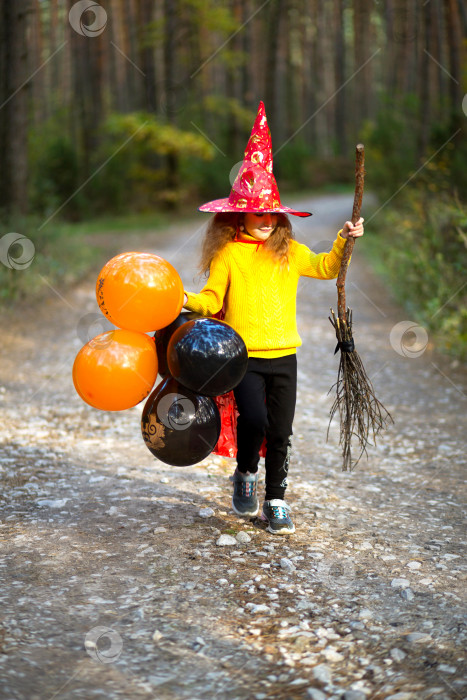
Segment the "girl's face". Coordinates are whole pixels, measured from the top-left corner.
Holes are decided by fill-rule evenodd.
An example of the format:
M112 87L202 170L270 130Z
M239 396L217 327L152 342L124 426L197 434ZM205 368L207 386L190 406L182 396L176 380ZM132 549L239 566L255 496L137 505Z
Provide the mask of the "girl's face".
M276 214L259 212L257 213L246 213L244 216L244 227L247 233L249 234L257 240L266 241L270 236L276 227L278 218Z

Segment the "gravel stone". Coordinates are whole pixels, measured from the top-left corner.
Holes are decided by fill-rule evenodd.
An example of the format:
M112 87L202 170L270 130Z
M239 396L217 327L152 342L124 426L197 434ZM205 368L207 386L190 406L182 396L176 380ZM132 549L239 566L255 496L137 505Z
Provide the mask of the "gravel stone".
M236 538L237 542L244 544L251 542L251 537L247 532L241 531L237 533Z
M410 569L413 570L417 570L421 568L421 563L417 561L410 561L412 562L408 562L406 566Z
M331 647L327 647L322 653L328 663L336 663L342 661L345 657L344 655L338 652L334 649Z
M215 514L215 510L209 507L205 507L207 508L203 508L198 511L198 515L203 518L208 518L213 517Z
M247 608L254 614L263 613L269 613L270 611L270 607L264 604L260 604L248 603L244 606Z
M236 539L232 536L228 534L223 534L217 539L216 544L218 546L232 546L237 544L237 543Z
M280 564L281 568L287 571L291 572L296 570L296 567L290 559L284 557L280 559Z
M312 669L312 674L315 679L320 682L324 684L330 683L331 679L331 670L328 665L323 664L319 664Z
M447 665L445 664L438 664L437 669L439 671L443 673L447 673L452 674L456 672L456 667Z
M306 691L306 695L309 700L324 700L328 697L325 693L318 689L314 688L308 688Z
M407 588L411 585L410 584L409 580L402 578L396 578L391 581L391 587L396 588Z
M347 690L342 697L342 700L366 700L367 695L363 692L358 690Z
M415 633L410 633L405 636L405 638L408 642L412 643L416 643L420 642L429 641L431 640L431 636L428 634L424 633L414 632Z
M406 655L407 654L400 649L398 648L394 648L389 651L391 657L394 661L399 662L403 660L406 656Z

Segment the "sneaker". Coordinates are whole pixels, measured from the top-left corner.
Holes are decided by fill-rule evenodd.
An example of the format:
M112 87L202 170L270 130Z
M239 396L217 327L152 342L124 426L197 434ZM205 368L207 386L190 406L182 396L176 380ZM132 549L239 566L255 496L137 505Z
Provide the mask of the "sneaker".
M272 500L264 502L260 518L264 521L268 521L267 531L273 534L290 534L295 532L295 527L289 514L290 508L282 499L273 499Z
M232 500L232 507L236 514L243 516L255 516L258 512L259 506L256 493L257 489L258 473L252 474L248 472L244 474L236 470L232 478L234 486L234 490Z

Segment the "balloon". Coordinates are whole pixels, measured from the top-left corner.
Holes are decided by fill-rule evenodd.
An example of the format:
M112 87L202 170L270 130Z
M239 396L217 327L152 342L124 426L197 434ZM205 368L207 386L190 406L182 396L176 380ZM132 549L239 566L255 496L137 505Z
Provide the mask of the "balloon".
M127 252L116 256L107 262L99 274L96 286L96 297L100 309L111 323L121 328L142 332L154 331L170 324L178 315L183 305L184 295L183 285L179 274L170 263L156 255L147 253Z
M72 377L74 386L76 391L82 400L86 402L85 396L84 395L81 391L78 384L76 376L76 371L75 362L72 369Z
M167 377L156 387L149 397L143 409L141 426L144 441L150 452L163 462L175 466L188 466L201 461L211 453L218 440L221 426L219 412L213 399L193 392L180 385L173 377Z
M248 357L246 345L240 335L228 323L212 318L205 318L187 322L174 332L169 342L167 353L167 362L170 373L184 386L198 393L210 396L216 396L228 392L238 384L246 372Z
M124 330L115 330L101 334L84 345L76 356L73 367L73 381L77 392L86 403L98 409L112 411L123 410L134 406L147 397L153 386L157 376L157 356L153 339L142 333Z
M155 335L154 335L158 360L158 374L163 377L169 374L169 370L167 364L167 348L170 340L175 330L185 323L191 320L204 318L203 316L194 312L182 312L173 322L164 328L156 331Z

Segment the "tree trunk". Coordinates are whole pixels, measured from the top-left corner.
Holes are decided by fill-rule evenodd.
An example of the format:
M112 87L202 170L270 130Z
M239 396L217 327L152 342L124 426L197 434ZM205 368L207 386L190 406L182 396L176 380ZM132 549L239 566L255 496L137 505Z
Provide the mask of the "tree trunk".
M74 126L73 130L77 136L78 152L82 166L82 177L87 178L91 173L93 165L93 160L98 144L99 127L104 115L104 105L103 101L104 89L104 49L103 45L105 33L93 37L83 36L75 31L71 31L70 36L72 55L71 67L73 91L72 96L73 102L72 109ZM69 0L69 8L74 5L73 0ZM109 41L107 36L104 41Z
M51 55L50 46L47 46L47 35L43 30L43 21L41 15L41 9L39 0L32 0L32 4L34 9L31 19L28 45L29 47L29 58L27 71L30 75L43 63L45 55ZM38 71L31 82L30 114L32 123L36 126L46 119L46 109L48 101L43 99L46 89L46 79L47 71L44 69ZM43 37L45 33L46 41L46 51L44 51Z
M245 26L240 34L242 41L242 49L245 59L242 65L241 75L242 83L242 98L245 105L251 109L255 108L256 97L253 86L253 77L250 62L251 58L252 36L252 22L247 22L252 13L251 3L250 0L242 0L242 24Z
M34 10L30 0L2 0L0 4L0 160L2 164L0 171L0 206L10 212L26 213L28 207L27 192L28 163L27 140L28 117L27 113L29 84L28 79L28 39L27 34L28 14Z
M227 146L229 155L234 156L241 151L243 139L242 140L237 117L233 109L227 116ZM241 86L240 83L241 75L237 67L228 63L226 69L226 97L230 100L240 101ZM241 26L242 18L242 8L239 0L232 0L230 9L238 25ZM240 53L242 46L241 37L238 33L232 40L232 48L235 53Z
M316 87L317 83L316 66L316 53L315 49L316 43L316 26L314 22L314 18L312 6L312 0L304 0L304 8L307 20L302 23L303 34L304 56L303 95L302 97L303 109L303 121L309 120L304 130L304 135L307 144L312 151L316 151L316 142L314 124L314 120L311 118L315 111L316 107Z
M326 50L327 46L326 35L328 29L326 21L326 6L322 4L319 0L314 0L315 25L317 30L315 35L314 50L314 67L315 87L317 104L316 105L316 113L312 121L313 123L316 136L316 143L317 155L320 157L326 157L329 153L330 146L329 137L329 128L327 116L328 111L326 102L332 93L332 89L327 79L328 70L325 64L326 58L328 58Z
M50 55L53 54L58 47L57 31L58 19L58 0L51 0L50 7L50 21L48 29L49 35L49 47ZM49 88L53 92L57 87L59 83L59 62L55 60L52 60L50 68L48 72L49 78Z
M354 108L354 123L357 131L359 129L364 119L368 118L370 113L369 104L369 100L371 91L370 87L372 80L372 69L371 62L366 63L371 55L370 32L371 3L366 0L356 0L353 4L354 8L354 30L353 34L354 48L354 71L359 71L353 80Z
M176 107L176 99L174 69L176 59L175 46L176 20L176 3L172 0L164 0L165 25L164 42L164 66L165 78L164 82L165 94L166 117L170 124L175 123ZM178 160L175 153L169 153L167 157L167 168L166 175L168 188L175 190L178 184Z
M268 122L271 132L275 134L277 143L276 119L277 109L277 75L278 53L280 30L281 18L283 5L281 0L272 0L269 6L268 21L266 32L266 49L265 84L264 90L265 98L265 102L268 118Z
M429 78L433 70L432 66L436 65L427 53L432 51L431 40L432 33L431 22L431 15L432 9L430 4L424 11L424 22L421 28L423 32L423 40L421 43L426 50L421 55L421 67L419 73L419 83L418 87L419 101L419 127L417 137L417 145L418 157L421 158L425 152L428 144L429 137L431 104L430 97L430 82Z
M137 39L136 41L137 24L134 4L132 0L123 0L124 15L123 20L124 44L124 52L130 60L126 59L122 56L119 59L125 63L127 91L130 111L134 110L138 104L140 95L140 86L139 79L141 75L134 66L138 66L138 56L136 47Z
M339 91L336 96L335 123L335 137L338 149L339 155L345 155L347 151L346 126L347 125L346 104L346 89L339 90L339 87L343 85L345 81L345 42L343 26L343 0L335 0L335 64L335 80L337 88Z
M284 53L286 58L284 74L281 78L281 86L285 94L285 100L279 99L280 103L285 102L285 122L286 126L285 133L286 138L292 137L296 130L300 127L303 122L300 118L299 94L301 79L303 73L302 50L300 24L300 18L297 6L297 2L290 2L287 14L284 18L284 23L285 27L284 38L285 48ZM303 140L303 135L301 132L298 140Z
M110 39L113 49L110 53L110 68L109 72L112 85L112 104L114 109L121 112L130 111L131 107L127 86L127 62L119 52L116 47L121 51L125 51L126 47L125 40L126 35L125 20L125 14L122 0L113 0L114 8L113 17L109 27L110 33Z
M461 113L460 105L462 101L461 50L462 39L461 32L461 20L457 0L445 0L447 20L449 59L449 72L451 76L449 83L449 93L451 124L451 129L458 129L460 124L466 118Z
M435 58L438 64L434 64L435 76L432 87L433 91L433 101L435 110L434 115L437 121L442 121L443 115L443 103L446 98L447 87L446 82L448 78L442 67L446 63L446 59L444 55L444 24L442 0L434 0L430 5L432 13L431 26L432 35L430 52Z
M138 0L137 12L139 29L138 44L139 44L140 68L145 77L141 76L143 83L142 108L152 113L156 113L157 109L156 96L156 83L155 70L154 49L148 42L146 37L147 27L153 20L153 4L152 0Z

